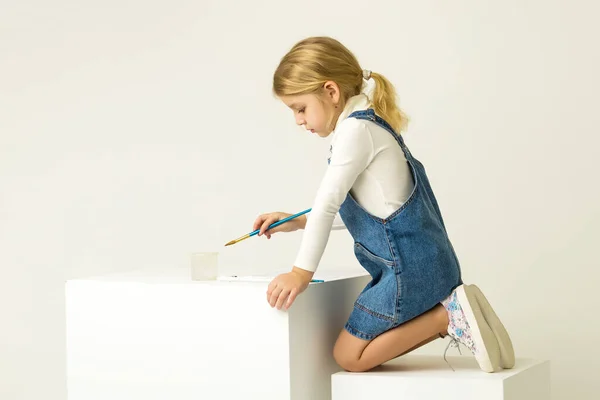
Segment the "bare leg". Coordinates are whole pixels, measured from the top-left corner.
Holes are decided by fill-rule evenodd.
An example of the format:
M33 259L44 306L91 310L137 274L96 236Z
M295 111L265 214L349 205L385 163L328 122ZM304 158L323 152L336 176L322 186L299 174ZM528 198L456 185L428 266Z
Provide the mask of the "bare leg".
M444 337L440 334L437 334L419 343L396 357L395 358L402 356L411 352L441 337Z
M334 357L339 365L346 370L356 372L369 370L390 360L413 350L447 333L448 319L446 309L439 304L431 310L403 324L380 335L371 341L359 339L342 329L334 348Z

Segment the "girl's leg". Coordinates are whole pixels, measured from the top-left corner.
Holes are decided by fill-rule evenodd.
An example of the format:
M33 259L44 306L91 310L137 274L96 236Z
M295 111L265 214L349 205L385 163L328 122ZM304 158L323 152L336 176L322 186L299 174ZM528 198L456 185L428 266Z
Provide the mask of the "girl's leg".
M445 337L440 334L437 334L421 342L397 356L396 358L402 356L411 352L435 340L439 338Z
M399 356L407 353L447 333L448 321L447 310L439 303L437 306L425 313L401 325L382 334L370 341L360 339L343 330L338 338L334 348L334 357L337 363L346 370L354 372L360 372L369 370Z

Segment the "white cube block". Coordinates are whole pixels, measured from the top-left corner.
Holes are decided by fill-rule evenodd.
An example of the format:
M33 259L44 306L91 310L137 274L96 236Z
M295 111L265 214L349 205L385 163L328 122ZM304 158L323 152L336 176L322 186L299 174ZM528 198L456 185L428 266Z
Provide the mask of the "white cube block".
M396 399L407 400L441 399L446 400L550 400L550 362L518 359L515 368L489 374L480 370L474 358L465 356L447 358L454 371L448 365L441 356L406 355L367 372L361 373L340 372L332 375L332 400Z
M331 374L339 370L332 357L333 345L349 314L356 297L369 280L364 274L324 275L325 283L311 283L288 312L269 307L266 298L267 282L191 281L190 269L171 269L163 271L142 271L68 281L66 287L68 400L193 400L234 399L287 400L327 400L331 398Z

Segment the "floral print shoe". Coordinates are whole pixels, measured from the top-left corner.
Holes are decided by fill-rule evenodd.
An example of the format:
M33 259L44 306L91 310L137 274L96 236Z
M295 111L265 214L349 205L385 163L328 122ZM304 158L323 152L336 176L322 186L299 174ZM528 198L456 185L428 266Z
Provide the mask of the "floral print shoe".
M461 285L454 290L442 303L448 314L449 323L447 328L448 334L452 340L448 347L453 344L457 347L461 344L470 350L473 354L482 370L490 373L502 369L500 363L500 351L498 342L493 332L484 317L476 298L476 292L472 287L465 285Z

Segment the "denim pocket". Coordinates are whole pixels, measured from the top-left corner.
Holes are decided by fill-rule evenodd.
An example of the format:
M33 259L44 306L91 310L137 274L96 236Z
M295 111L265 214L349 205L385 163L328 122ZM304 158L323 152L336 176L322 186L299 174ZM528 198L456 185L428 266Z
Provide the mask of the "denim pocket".
M361 244L356 242L354 247L356 258L367 271L371 275L372 279L363 290L356 301L355 306L367 313L382 320L394 322L396 317L396 308L398 296L398 288L396 275L393 261L388 260L376 255Z
M359 242L355 242L355 254L358 260L361 261L361 256L367 257L369 259L373 261L382 263L389 267L394 267L395 263L394 261L387 260L381 257L376 255L369 250Z

